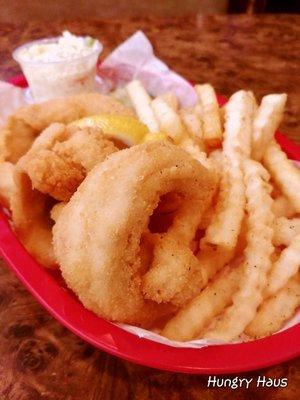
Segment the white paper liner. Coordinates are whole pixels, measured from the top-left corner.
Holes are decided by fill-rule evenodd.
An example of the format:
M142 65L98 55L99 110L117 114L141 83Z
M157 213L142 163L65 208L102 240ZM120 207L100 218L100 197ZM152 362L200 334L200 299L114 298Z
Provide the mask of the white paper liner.
M196 94L191 84L185 79L176 73L169 69L169 67L154 55L152 45L143 32L138 31L120 45L103 61L98 70L99 75L102 77L109 89L115 88L117 86L121 86L133 79L139 79L143 84L149 93L153 96L157 96L168 91L174 91L183 107L193 106L196 102Z
M200 339L184 342L180 342L169 339L151 331L147 330L134 326L126 324L114 324L125 330L136 335L141 338L149 339L159 343L174 347L187 348L200 348L211 345L219 345L228 344L228 342L223 341L219 340L207 339ZM279 332L283 331L299 323L300 323L300 309L293 318L285 324L283 328ZM239 343L244 341L253 340L252 338L242 334L240 340L230 342L230 344Z
M121 86L133 79L140 79L153 97L170 90L174 91L180 100L183 106L189 106L194 104L196 100L196 96L193 88L184 78L173 72L160 60L154 56L152 45L142 31L138 31L113 51L104 61L101 66L99 71L103 81L101 91L107 91L117 86ZM25 90L0 81L0 126L5 121L6 117L22 105L29 102L28 96L25 96ZM125 330L142 338L146 338L156 342L175 347L186 348L200 348L206 346L226 343L221 341L202 339L185 342L179 342L170 340L158 334L135 326L124 324L115 324ZM281 329L281 331L300 323L300 311Z
M128 332L132 333L136 335L141 338L145 338L163 344L174 347L187 348L199 348L204 347L209 345L224 344L225 342L209 339L200 339L186 342L182 342L171 340L158 334L151 331L134 326L125 324L115 324Z
M0 81L0 126L3 125L7 117L13 112L20 107L26 103L24 95L24 91L20 88L14 86L6 82Z

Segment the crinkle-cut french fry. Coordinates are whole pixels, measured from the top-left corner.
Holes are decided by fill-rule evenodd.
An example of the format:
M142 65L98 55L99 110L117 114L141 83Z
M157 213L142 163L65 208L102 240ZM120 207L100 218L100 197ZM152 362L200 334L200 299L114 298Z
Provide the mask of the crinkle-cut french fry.
M14 170L14 166L12 163L8 162L0 162L0 204L8 208L10 208L10 200L12 195L15 188L15 185L13 177Z
M187 136L185 129L178 114L161 98L158 97L151 101L151 106L155 116L159 123L159 129L164 132L173 139L175 143L179 143L182 140Z
M225 267L210 285L205 288L201 293L182 308L179 311L173 318L168 321L161 334L173 340L186 341L196 338L209 322L222 311L225 307L230 305L232 301L232 295L237 290L239 278L241 271L237 268Z
M214 88L209 84L204 84L202 85L195 85L195 89L198 96L199 102L201 104L202 112L203 129L204 137L204 141L208 146L213 147L218 147L222 140L222 130L220 114L218 102Z
M269 177L267 171L257 162L250 160L245 160L244 165L247 203L246 204L248 230L247 235L247 244L244 254L244 258L239 288L233 296L233 304L225 310L223 314L218 318L214 326L204 333L204 337L229 341L236 339L255 316L256 311L263 299L262 292L266 285L267 274L271 266L271 258L274 248L272 244L273 228L274 218L271 208L272 199L270 195L270 188L268 182Z
M297 274L300 266L300 229L299 233L291 240L290 245L283 250L280 255L277 261L273 264L270 272L268 276L268 281L263 293L264 297L266 298L273 295L283 287L288 281L292 276ZM300 219L298 222L300 223Z
M189 109L185 108L187 109L180 109L179 111L182 122L184 125L187 131L192 138L198 139L197 143L201 142L204 150L205 147L203 141L203 133L202 124L200 119L193 109Z
M271 94L263 97L260 107L258 109L256 117L254 121L253 128L252 153L252 157L259 162L262 158L265 150L269 143L273 138L274 134L280 123L282 119L287 98L287 94Z
M257 338L270 335L282 328L285 322L292 318L300 304L300 273L292 277L284 287L273 296L263 302L254 318L245 330L246 334L254 338Z
M280 196L276 197L274 201L272 206L272 210L276 218L277 217L284 217L288 218L292 217L295 213L295 211L290 203L287 198L283 195L278 195Z
M289 246L295 237L295 236L300 234L300 218L293 218L289 219L284 217L280 217L275 219L273 243L276 246L280 246L282 245Z
M263 157L263 163L270 173L272 177L282 192L288 199L294 209L298 214L300 211L300 170L288 159L286 155L281 149L279 145L273 140L267 147Z
M203 108L200 102L198 101L193 108L194 113L196 114L199 119L200 119L201 123L203 123Z
M127 84L126 89L132 104L140 121L144 123L148 128L151 132L155 133L159 131L159 125L156 119L153 111L150 104L151 102L151 98L143 86L141 82L137 80L134 80Z
M240 167L240 161L223 157L223 167L219 190L219 194L215 210L215 213L212 218L211 223L207 228L205 236L206 242L232 249L236 246L237 238L239 234L244 213L245 199L245 191L242 171Z
M187 152L194 158L197 160L206 167L210 169L214 167L213 165L208 158L205 152L201 150L198 146L192 139L187 137L180 141L179 146Z
M224 154L230 157L234 154L239 153L244 158L249 158L251 153L251 145L253 124L253 120L255 112L255 107L254 96L245 91L241 90L233 94L225 106L225 110L224 119L225 117L223 148Z
M169 91L163 94L157 97L165 101L175 112L178 111L179 105L179 103L175 93L171 91Z
M225 126L223 146L223 176L220 183L220 193L216 208L216 212L209 227L206 232L206 241L210 243L226 247L232 249L235 247L244 214L245 198L245 191L243 179L243 173L241 164L243 159L250 157L253 113L255 108L253 99L248 92L240 91L231 96L231 97L225 108Z

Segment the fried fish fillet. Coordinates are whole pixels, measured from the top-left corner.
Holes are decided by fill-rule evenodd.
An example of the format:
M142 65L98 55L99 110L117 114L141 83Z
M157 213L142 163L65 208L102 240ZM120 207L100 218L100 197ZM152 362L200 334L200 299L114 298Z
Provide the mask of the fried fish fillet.
M13 227L19 239L30 254L41 264L50 268L55 268L57 265L54 255L52 243L52 230L53 222L50 217L50 211L54 204L54 200L47 196L37 190L33 189L30 179L17 165L14 169L14 182L15 186L10 201L12 216Z
M20 157L26 153L31 146L35 138L47 127L52 123L58 122L67 124L75 120L85 117L98 114L115 114L127 116L133 116L133 111L123 105L117 100L110 96L107 96L96 93L86 93L63 98L59 98L36 104L32 104L21 108L8 118L7 122L0 132L0 161L9 161L15 164Z
M18 236L28 251L43 265L51 268L56 265L52 243L52 226L64 201L68 201L87 174L94 166L100 163L110 154L119 150L102 133L99 128L85 128L69 127L60 123L54 123L42 132L40 136L36 138L31 148L15 165L6 162L13 170L13 182L9 200L12 213L13 226Z
M12 163L8 162L0 162L0 204L4 206L5 207L10 208L10 200L15 186L13 176L14 166Z
M99 128L79 128L75 126L67 126L61 123L53 123L47 128L36 138L28 152L19 160L18 164L29 176L33 187L43 193L47 194L60 201L68 201L88 172L96 165L101 162L110 154L119 150L112 142L104 136Z

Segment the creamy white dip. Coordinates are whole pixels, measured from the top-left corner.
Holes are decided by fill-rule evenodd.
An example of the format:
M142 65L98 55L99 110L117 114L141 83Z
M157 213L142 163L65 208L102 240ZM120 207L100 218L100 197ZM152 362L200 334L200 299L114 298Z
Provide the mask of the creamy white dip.
M88 36L84 37L77 36L72 34L68 31L64 31L60 37L58 37L56 42L44 43L37 43L24 48L20 51L19 56L22 60L27 61L56 62L58 61L71 60L81 57L87 56L94 52L99 46L99 41Z
M102 49L102 45L99 41L88 36L83 37L74 35L65 30L60 37L35 41L24 45L14 51L13 56L20 64L29 84L31 92L35 101L43 101L52 98L70 95L85 92L93 91L95 87L96 65L98 57Z

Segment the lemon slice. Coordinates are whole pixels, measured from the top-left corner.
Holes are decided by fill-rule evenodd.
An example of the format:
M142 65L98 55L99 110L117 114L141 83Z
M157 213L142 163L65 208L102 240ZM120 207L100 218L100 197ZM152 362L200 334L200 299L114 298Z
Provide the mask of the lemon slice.
M168 141L169 139L168 135L163 132L152 133L148 132L143 138L143 142L160 141Z
M135 118L134 117L105 114L100 114L102 115L97 115L83 118L72 122L73 127L74 125L82 128L87 127L97 127L101 129L105 135L116 139L121 141L127 145L132 146L137 144L143 142L144 137L149 133L147 126L142 123Z

